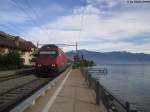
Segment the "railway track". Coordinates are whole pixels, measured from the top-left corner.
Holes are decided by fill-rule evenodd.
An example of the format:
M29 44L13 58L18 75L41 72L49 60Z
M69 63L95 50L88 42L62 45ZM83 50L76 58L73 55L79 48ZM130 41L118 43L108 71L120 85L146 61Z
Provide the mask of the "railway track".
M0 77L0 83L5 82L3 81L7 81L12 79L21 78L19 77L24 77L28 74L16 74L14 75L7 76L3 77Z
M32 72L33 74L33 70L27 70L29 71L24 71L17 73L13 75L9 75L3 76L0 77L0 83L4 82L5 81L6 81L17 78L23 77L31 74Z
M32 78L34 79L30 81L21 85L15 87L8 90L4 92L0 93L0 112L10 112L8 111L17 105L17 104L25 99L31 95L36 91L42 87L50 81L54 79L55 78L42 78L36 77L38 78ZM17 77L18 77L20 76L17 76L13 77L9 78L11 79L7 78L9 79L4 79L5 81L8 80L13 79Z

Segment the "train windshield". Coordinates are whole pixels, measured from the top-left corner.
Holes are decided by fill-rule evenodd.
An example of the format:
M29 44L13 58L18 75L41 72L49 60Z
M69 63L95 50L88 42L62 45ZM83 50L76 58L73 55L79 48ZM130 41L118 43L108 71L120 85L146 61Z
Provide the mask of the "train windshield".
M55 58L57 55L57 51L40 51L39 53L39 57L48 57Z

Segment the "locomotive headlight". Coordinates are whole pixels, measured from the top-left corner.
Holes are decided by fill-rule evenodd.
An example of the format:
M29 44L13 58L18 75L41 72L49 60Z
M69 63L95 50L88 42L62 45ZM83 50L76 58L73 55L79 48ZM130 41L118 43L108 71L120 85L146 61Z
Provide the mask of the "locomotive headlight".
M52 67L55 67L57 65L53 64L52 63Z
M39 64L36 66L40 67L43 65Z

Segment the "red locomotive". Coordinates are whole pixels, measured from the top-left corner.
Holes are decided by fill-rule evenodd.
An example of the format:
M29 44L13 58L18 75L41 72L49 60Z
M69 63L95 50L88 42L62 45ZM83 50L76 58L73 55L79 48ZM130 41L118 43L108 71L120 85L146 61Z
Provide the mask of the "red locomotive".
M35 68L36 72L40 73L51 72L51 71L59 73L60 72L66 69L67 65L67 58L62 50L57 46L53 44L47 44L49 45L45 45L43 46L39 49L37 57L36 62Z

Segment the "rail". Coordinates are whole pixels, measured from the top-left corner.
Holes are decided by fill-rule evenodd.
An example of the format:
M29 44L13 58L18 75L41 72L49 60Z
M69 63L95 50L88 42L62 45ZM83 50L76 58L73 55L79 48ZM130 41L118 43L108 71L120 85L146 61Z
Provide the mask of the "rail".
M18 74L29 73L30 71L30 73L34 70L33 66L32 68L27 68L14 70L2 71L0 71L0 78L4 78L7 77Z
M51 89L51 87L53 87L59 79L61 79L64 75L70 71L69 67L67 70L62 73L54 79L51 81L50 81L45 85L41 88L35 92L30 96L21 102L16 106L12 109L11 108L10 112L22 112L26 109L30 107L35 104L36 100L41 96L45 95L46 91Z
M0 83L4 82L5 81L6 81L17 78L24 77L33 73L34 73L34 69L32 67L31 69L27 69L18 71L10 74L4 74L4 76L0 76Z
M103 103L108 111L109 112L139 112L139 111L131 107L131 104L128 102L122 103L124 102L122 102L118 99L109 91L101 84L100 83L98 79L93 77L91 74L92 73L91 69L85 68L81 68L81 71L83 75L84 76L86 81L88 84L89 88L94 89L96 96L96 104L99 105L101 101L102 103L103 101ZM101 73L108 73L105 71L107 71L105 68L104 72L102 72L104 70L101 70L101 72L95 70L93 70L94 72Z

